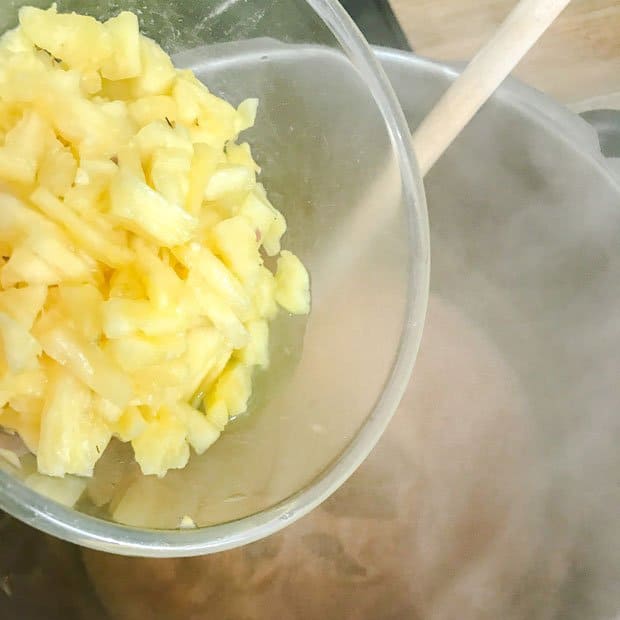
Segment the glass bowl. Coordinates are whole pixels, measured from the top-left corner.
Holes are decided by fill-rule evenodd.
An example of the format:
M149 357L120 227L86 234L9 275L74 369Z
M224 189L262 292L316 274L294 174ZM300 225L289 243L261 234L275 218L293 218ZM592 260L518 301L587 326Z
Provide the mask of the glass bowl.
M283 315L272 328L272 368L257 378L250 412L230 425L220 440L203 456L193 458L185 470L170 472L163 480L137 474L126 445L110 444L82 498L72 509L38 493L23 481L33 469L33 457L24 456L22 468L0 471L0 508L38 529L78 544L118 554L167 557L204 554L228 549L268 536L306 514L336 490L364 460L387 425L408 382L422 332L428 292L429 264L428 226L423 186L411 152L408 127L388 82L365 41L336 0L204 0L200 1L122 0L102 4L93 0L60 0L58 11L73 10L105 19L125 9L137 12L143 32L155 39L173 56L177 65L191 67L212 91L235 104L248 97L258 97L261 103L256 126L243 137L252 145L271 199L290 224L285 244L307 264L312 278L313 310L307 321ZM46 2L11 0L0 8L0 32L16 25L18 8L28 3L46 7ZM184 530L179 524L188 515L197 527Z

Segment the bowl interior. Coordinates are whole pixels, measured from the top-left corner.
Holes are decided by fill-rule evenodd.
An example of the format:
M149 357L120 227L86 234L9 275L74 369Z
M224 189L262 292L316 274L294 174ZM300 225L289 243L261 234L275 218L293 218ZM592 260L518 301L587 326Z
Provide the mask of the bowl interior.
M35 496L15 479L27 477L34 469L34 458L26 456L21 471L2 476L4 508L50 531L50 518L61 526L53 532L85 544L98 546L134 540L143 529L169 530L165 544L174 547L184 533L177 529L186 514L201 528L235 522L227 531L212 527L193 533L227 547L243 542L245 531L252 525L301 514L334 490L366 455L389 420L407 380L420 335L427 293L428 248L423 197L413 178L405 142L406 130L380 78L364 60L367 48L348 25L343 11L329 1L282 0L270 3L234 2L171 3L126 1L121 7L137 11L144 30L175 55L176 64L192 68L212 91L235 104L252 95L261 101L256 127L244 137L251 144L271 200L286 216L289 227L285 244L307 264L312 277L313 309L308 320L282 316L273 324L271 369L257 377L250 412L230 425L223 437L202 457L193 457L185 471L172 471L163 479L142 476L132 462L130 447L114 443L106 451L75 512ZM73 9L103 17L115 11L97 8L94 2L59 2L59 10ZM294 496L296 508L266 515L265 511ZM15 13L15 2L4 16L8 26ZM108 523L108 519L137 529L123 529ZM94 529L107 543L91 541ZM80 533L66 533L67 519ZM332 23L329 28L316 11Z

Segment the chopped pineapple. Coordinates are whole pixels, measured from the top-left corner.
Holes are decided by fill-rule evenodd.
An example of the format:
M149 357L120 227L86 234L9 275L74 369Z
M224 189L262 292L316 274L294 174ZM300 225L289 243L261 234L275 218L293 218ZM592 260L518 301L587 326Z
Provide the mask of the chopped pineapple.
M197 226L197 221L180 206L169 202L159 193L130 174L121 171L114 180L110 188L110 213L126 226L130 230L136 234L141 235L165 247L171 247L185 243L190 240Z
M185 467L191 450L202 455L220 436L231 418L247 411L254 370L269 365L269 322L276 316L279 304L291 313L309 310L308 273L292 254L280 251L287 224L256 179L261 171L248 144L236 142L240 132L254 125L259 101L249 98L235 108L209 91L190 71L175 69L168 55L155 42L140 35L137 16L125 11L103 23L83 15L59 13L55 4L48 10L22 7L19 27L0 38L0 428L16 431L37 459L38 473L26 478L32 489L72 506L84 491L84 482L71 476L89 476L112 436L131 447L143 474L164 476L169 469ZM140 498L112 492L90 489L101 505L115 495L113 511L121 518ZM276 276L263 263L263 255L280 256Z
M80 70L99 69L105 60L111 56L113 50L111 37L102 24L91 17L75 14L58 14L55 5L47 11L31 7L22 7L19 14L20 24L23 32L34 44L62 62L71 68Z
M145 475L155 475L162 477L171 469L180 469L186 466L190 454L187 439L187 426L181 418L172 414L163 408L157 418L150 422L142 433L132 441L136 459Z
M276 278L276 286L275 297L277 302L288 311L293 314L307 314L310 310L310 292L309 277L305 268L299 259L294 255L287 251L282 251L278 263Z
M91 391L63 367L58 366L54 368L50 387L41 416L41 434L37 456L38 469L40 473L62 477L67 473L83 476L91 476L96 462L105 449L111 437L111 433L104 421L95 415L91 406Z
M140 37L138 20L135 14L128 12L122 12L118 16L107 21L104 26L108 33L112 48L114 53L109 55L103 63L101 69L101 75L110 80L121 80L138 77L142 71L142 63L140 45Z

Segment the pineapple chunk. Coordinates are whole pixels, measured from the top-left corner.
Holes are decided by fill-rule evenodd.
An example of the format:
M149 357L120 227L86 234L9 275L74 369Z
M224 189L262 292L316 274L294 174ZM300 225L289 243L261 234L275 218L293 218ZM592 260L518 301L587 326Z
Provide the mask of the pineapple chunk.
M204 143L199 143L194 145L194 156L191 167L189 181L189 186L186 204L186 210L190 213L195 215L199 212L203 202L207 185L218 165L222 162L223 156L222 152Z
M239 358L241 362L248 366L258 366L264 369L268 367L269 363L269 328L266 320L254 320L249 322L245 326L249 335L249 340L247 345L240 353Z
M116 217L127 229L137 234L142 235L165 247L173 247L187 242L192 236L197 227L197 220L186 212L182 207L171 203L158 193L132 175L121 171L113 182L110 188L110 213Z
M175 309L165 310L156 309L148 300L141 300L118 298L113 298L103 303L103 329L106 337L111 339L122 338L140 332L148 336L158 336L175 334L187 330L187 315Z
M74 282L85 282L92 279L91 269L88 263L72 250L64 235L58 237L52 236L31 235L25 239L22 247L30 250L56 272L60 274L63 280Z
M139 98L147 96L162 95L168 94L171 88L175 78L176 72L168 55L163 51L159 45L152 40L145 37L141 37L140 42L140 49L141 71L140 75L130 81L131 87L131 92L134 98Z
M52 478L36 473L32 473L24 481L25 485L40 494L58 503L71 508L77 503L83 494L87 484L85 480L72 476L68 476L64 478Z
M38 469L40 473L60 477L69 474L84 476L92 475L94 465L108 444L111 434L104 421L95 416L92 407L90 390L69 372L58 365L53 371L49 390L41 417L41 433L37 456Z
M226 164L220 166L210 178L206 187L204 197L210 201L215 201L224 197L230 194L236 194L250 191L256 185L255 173L253 169L243 165Z
M219 357L228 349L221 334L214 327L201 327L191 330L187 335L187 350L182 359L186 365L188 373L181 395L183 400L189 401L195 393L204 379L211 370Z
M126 266L115 271L110 278L109 287L109 298L120 298L138 300L142 299L147 295L140 275L134 266Z
M145 184L146 180L139 150L137 146L133 142L120 148L118 151L117 157L119 169L125 173L132 175Z
M91 17L74 14L58 14L54 4L49 10L45 11L32 7L23 7L19 12L19 20L23 33L37 46L45 50L71 68L83 71L100 68L113 51L110 35L101 23Z
M4 146L0 148L0 179L11 182L15 182L30 185L34 183L36 177L38 166L47 143L54 139L50 128L36 112L26 112L19 123L7 133Z
M140 150L143 161L153 156L156 150L163 148L176 149L184 152L189 156L193 155L193 146L188 133L186 129L180 125L174 126L170 126L165 120L159 120L151 123L142 128L136 135L136 143Z
M280 253L280 241L286 230L286 222L282 214L273 207L260 191L254 191L249 194L240 209L238 215L245 218L255 230L259 238L261 244L269 256L274 256Z
M184 333L154 337L149 337L139 334L128 335L122 338L110 340L105 344L105 350L116 362L122 368L131 374L144 367L158 365L178 358L185 353L188 344Z
M190 445L198 455L203 454L219 437L221 432L212 422L208 420L206 415L184 402L178 402L171 409L178 418L182 420L187 430L187 440Z
M171 469L182 469L187 464L190 455L187 440L187 432L186 427L182 420L165 409L161 409L156 419L148 423L146 429L132 441L135 457L144 475L155 475L162 478Z
M108 33L114 53L104 61L101 68L101 75L110 80L121 80L138 77L142 70L142 62L140 44L139 22L135 14L125 11L105 22L104 26Z
M182 247L175 248L174 253L177 258L191 273L204 280L212 290L231 306L238 317L242 317L248 312L250 305L249 298L240 282L228 269L221 260L216 257L209 249L198 244L190 244Z
M83 248L97 259L112 267L118 267L130 262L134 256L127 248L119 246L107 240L105 236L93 226L86 222L48 191L40 186L31 197L31 201L44 213L53 220L64 226L76 244Z
M245 218L236 216L219 223L214 227L211 236L214 251L239 279L247 286L251 286L255 283L258 276L258 272L263 263L259 251L259 243L256 238L256 234Z
M238 107L237 110L238 115L237 117L236 128L238 133L254 126L258 110L259 100L254 98L244 100Z
M254 291L253 302L256 313L259 318L264 318L268 320L273 320L278 312L278 307L275 298L275 293L276 283L273 274L264 266L259 269L257 280L255 284Z
M24 325L13 318L8 314L4 312L0 312L0 337L2 342L4 357L11 372L18 373L27 370L38 369L38 357L41 353L41 346Z
M48 190L57 197L64 197L73 184L77 170L77 162L70 150L62 145L57 139L53 139L51 145L44 154L41 161L37 177L37 182Z
M229 421L229 417L228 410L225 403L222 401L217 401L209 407L206 413L207 418L220 432L224 431Z
M246 411L248 402L252 391L251 371L250 367L240 363L232 363L222 374L216 383L214 388L208 399L209 405L208 412L212 404L216 404L220 402L224 403L230 417L240 415Z
M142 414L137 406L131 406L126 408L116 422L111 425L111 429L114 435L124 442L129 442L140 436L147 429L147 423Z
M96 344L89 342L82 336L75 331L61 324L48 326L41 320L39 329L35 326L39 340L45 353L51 358L69 370L95 392L121 408L127 405L132 395L132 388L131 383L124 373L110 360Z
M13 431L17 432L29 451L36 455L38 451L40 436L41 418L40 414L36 416L28 416L17 412L9 407L4 407L0 412L0 426Z
M292 314L307 314L310 310L310 286L308 273L301 261L293 254L287 251L282 251L281 255L278 261L277 265L275 298L279 305Z
M62 275L29 249L25 247L18 247L13 251L9 260L0 270L0 285L6 289L14 286L17 284L28 283L34 285L50 285L59 284L62 280Z
M89 342L96 342L102 334L103 329L102 320L102 310L103 298L98 288L91 284L73 285L64 283L59 286L58 291L61 311L71 322L73 327Z
M170 203L175 205L184 206L186 202L189 190L190 174L193 153L190 153L186 150L170 148L162 148L154 150L151 166L151 178L154 189L158 192Z
M142 128L154 122L167 120L171 125L177 122L178 115L177 103L172 97L164 95L155 95L141 98L129 104L129 111L135 123Z
M132 404L145 405L151 407L158 407L164 404L179 401L182 397L183 387L187 384L189 377L189 369L183 358L157 365L142 368L133 372L132 376L134 383L135 398L132 400Z
M211 322L224 336L235 349L241 348L246 345L248 338L247 332L242 324L228 304L220 297L210 290L207 282L194 272L191 272L187 279L187 287L189 291L189 300L190 307L194 305L199 315L207 317Z
M183 290L183 283L174 270L148 249L145 244L136 239L134 246L146 293L151 302L159 309L172 308L178 306Z
M25 329L30 330L35 320L42 309L47 296L47 287L42 285L31 285L20 288L8 288L0 292L0 310L6 313L21 324Z

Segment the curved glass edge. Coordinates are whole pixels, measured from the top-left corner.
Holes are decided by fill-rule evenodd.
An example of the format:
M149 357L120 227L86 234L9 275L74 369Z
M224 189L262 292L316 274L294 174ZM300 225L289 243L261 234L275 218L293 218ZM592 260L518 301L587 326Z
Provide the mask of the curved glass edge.
M297 493L265 511L231 522L194 530L163 531L139 529L101 520L59 505L43 497L0 470L0 486L6 491L0 497L0 507L13 516L44 532L76 544L97 550L123 555L149 557L179 557L201 555L223 551L253 542L275 533L304 516L324 501L346 481L366 458L377 443L396 410L410 378L421 340L429 291L430 268L429 225L423 184L412 149L408 125L391 85L373 52L345 10L334 0L306 0L331 30L347 56L364 77L383 117L400 166L403 201L406 206L410 241L409 271L410 275L406 319L396 359L383 393L369 417L343 454L312 483Z

